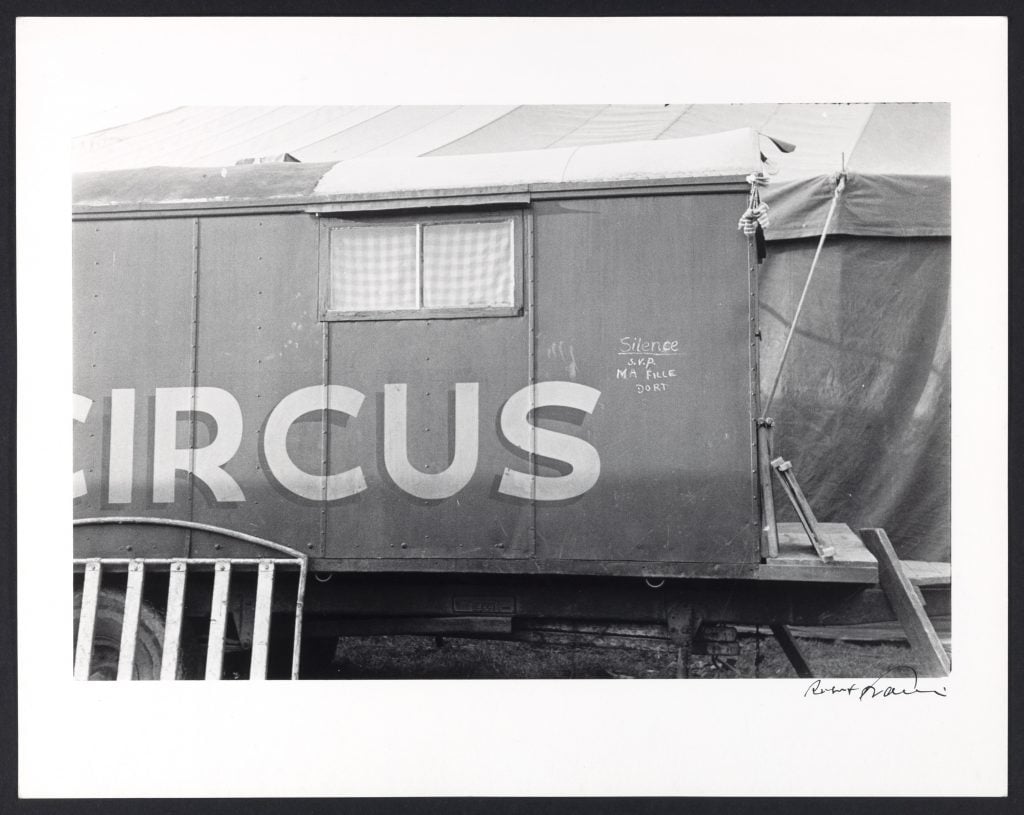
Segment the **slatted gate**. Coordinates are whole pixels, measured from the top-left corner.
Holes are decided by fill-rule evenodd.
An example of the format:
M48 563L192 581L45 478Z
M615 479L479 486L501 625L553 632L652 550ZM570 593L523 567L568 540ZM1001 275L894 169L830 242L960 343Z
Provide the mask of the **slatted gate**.
M143 601L143 590L147 573L168 570L168 589L159 679L176 680L181 652L186 583L190 575L213 570L213 579L205 669L205 680L219 680L222 674L225 639L229 614L229 593L233 573L255 570L257 574L249 679L266 680L270 636L273 587L278 570L294 569L298 572L290 679L298 679L304 596L308 562L306 556L282 545L217 528L218 533L268 546L288 557L177 558L75 558L74 565L85 570L74 662L74 676L78 681L93 678L93 654L102 578L105 571L127 569L127 575L116 679L132 680ZM74 524L130 523L141 519L81 519ZM213 530L203 525L181 522L160 524Z

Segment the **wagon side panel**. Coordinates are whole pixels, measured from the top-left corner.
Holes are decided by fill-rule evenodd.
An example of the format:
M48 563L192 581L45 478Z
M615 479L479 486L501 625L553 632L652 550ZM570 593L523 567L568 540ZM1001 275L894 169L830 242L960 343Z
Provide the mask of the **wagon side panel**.
M532 510L527 502L498 494L496 487L503 468L514 457L501 442L496 428L502 404L512 393L529 384L527 320L525 316L484 318L341 322L331 323L331 381L355 388L367 396L358 417L330 426L332 472L361 466L368 487L357 495L332 503L328 511L328 556L351 558L450 558L505 559L532 555ZM445 472L453 460L457 431L456 384L475 383L478 389L478 420L461 422L479 444L476 466L471 478L455 495L441 499L418 498L394 482L384 462L385 432L405 433L409 465L426 474ZM384 385L405 384L406 424L388 431L384 424Z
M750 387L751 302L744 237L736 231L736 214L745 206L742 193L704 194L549 201L535 204L537 349L538 380L568 380L599 389L600 397L592 415L538 415L537 425L583 438L598 450L601 472L594 486L582 495L560 502L537 504L537 553L539 558L658 562L744 563L755 559L758 522L755 516ZM549 476L565 475L566 467L560 462L540 459L538 473Z
M74 427L75 466L83 471L87 492L74 500L75 518L129 515L187 519L190 513L187 475L182 471L173 476L173 494L154 495L153 458L156 388L187 387L190 381L193 262L193 220L129 219L78 222L73 225L73 289L74 393L90 401L83 420ZM131 531L104 527L86 527L75 536L79 556L121 554L146 554L146 544ZM179 413L170 434L181 447L188 446L189 415ZM184 532L162 537L159 545L179 554L185 545Z
M295 494L294 483L267 463L267 446L283 442L289 459L303 472L318 479L322 466L322 412L316 408L298 416L287 431L267 439L268 417L287 395L304 388L322 389L322 332L317 316L317 233L315 221L306 214L265 214L202 218L199 231L200 263L198 354L198 386L223 389L237 401L243 424L240 445L222 469L237 483L242 500L213 494L209 486L197 478L194 497L196 521L262 536L314 554L321 543L320 501ZM201 413L197 415L196 442L198 449L207 446L217 434L234 430L227 426L217 427Z

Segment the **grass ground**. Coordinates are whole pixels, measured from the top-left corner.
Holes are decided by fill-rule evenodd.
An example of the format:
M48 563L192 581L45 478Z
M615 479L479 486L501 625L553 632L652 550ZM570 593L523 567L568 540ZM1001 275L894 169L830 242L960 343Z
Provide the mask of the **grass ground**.
M668 678L676 676L676 652L672 646L625 648L537 645L531 643L416 636L342 637L331 665L322 668L309 678L352 679L451 678L485 679L500 678ZM905 644L831 642L803 639L798 644L815 677L877 677L883 674L909 675L909 670L900 667L912 664L910 648ZM740 636L740 654L729 663L702 656L691 657L691 676L702 678L796 677L796 673L769 631L760 636Z

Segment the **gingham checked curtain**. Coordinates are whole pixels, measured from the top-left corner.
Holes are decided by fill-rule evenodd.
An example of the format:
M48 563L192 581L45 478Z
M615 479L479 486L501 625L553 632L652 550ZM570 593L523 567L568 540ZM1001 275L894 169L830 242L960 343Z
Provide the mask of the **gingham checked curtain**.
M330 308L343 311L412 310L418 308L460 308L514 305L514 262L512 250L512 220L495 222L461 223L396 226L367 226L332 229ZM417 229L421 229L422 261L417 254ZM418 291L422 279L422 304L418 304Z
M331 279L330 308L347 311L416 309L417 305L417 226L400 226L349 227L332 230L331 243Z
M434 308L501 306L513 306L514 272L511 241L512 221L426 225L423 229L423 244L424 308Z

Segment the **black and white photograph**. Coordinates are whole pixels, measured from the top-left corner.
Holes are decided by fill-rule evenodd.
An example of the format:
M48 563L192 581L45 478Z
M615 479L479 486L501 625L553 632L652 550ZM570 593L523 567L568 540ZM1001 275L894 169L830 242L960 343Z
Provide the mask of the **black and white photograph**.
M948 65L938 76L870 69L831 78L813 65L829 48L769 56L756 92L727 58L754 21L644 20L122 19L20 21L19 184L49 115L67 159L48 171L61 193L50 200L19 185L19 231L61 233L53 259L19 250L19 444L33 433L30 303L57 312L54 427L72 389L70 429L49 435L74 475L69 518L57 474L45 491L19 456L19 692L22 795L92 796L797 793L784 772L708 773L743 729L813 753L829 733L861 732L839 750L855 753L879 725L919 743L964 739L925 774L862 766L841 779L800 779L810 794L999 794L999 774L954 757L988 733L975 761L1005 748L1006 583L1005 242L1005 176L1005 27L981 17L961 30L933 19L928 39L909 35L908 19L848 21L895 67L954 35L993 55L971 69L1003 80L987 98ZM103 55L82 79L56 79L76 23L131 56L169 36L199 55L179 76L156 58L133 77L102 72ZM64 710L113 749L44 783L45 721ZM486 42L503 54L516 47L505 23L558 52L517 76L499 58L466 72ZM113 773L136 728L164 732L161 772ZM182 744L205 753L186 720L243 749L219 771L196 763L182 781ZM713 748L683 747L693 773L676 774L662 745L691 728L713 733ZM832 27L825 19L770 22L783 43ZM39 624L57 628L49 649L26 641L28 615L45 604ZM203 48L231 31L236 68L210 73L225 58ZM297 64L255 58L267 37L286 43ZM598 54L634 25L633 60ZM414 43L399 71L371 48ZM262 743L297 766L275 781ZM67 81L64 100L47 107L30 94ZM559 739L583 746L567 767L553 760ZM44 551L26 510L63 542ZM709 39L679 54L666 44L706 29ZM103 728L104 711L131 709L135 722ZM526 776L494 774L513 751ZM391 733L401 777L371 745L392 744ZM977 228L984 207L996 212L989 237ZM883 46L902 36L906 56Z
M181 107L84 135L74 144L73 231L75 455L76 677L80 679L859 676L949 674L950 233L949 106L941 103L259 107Z

